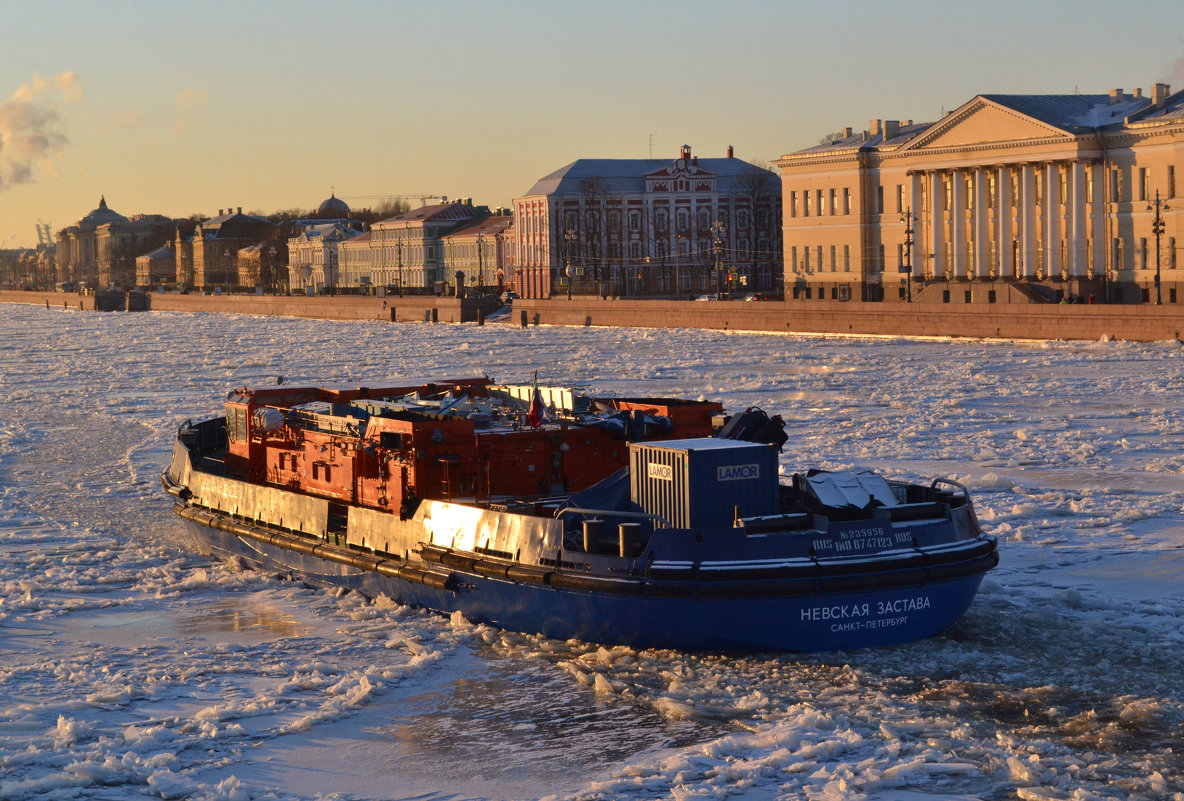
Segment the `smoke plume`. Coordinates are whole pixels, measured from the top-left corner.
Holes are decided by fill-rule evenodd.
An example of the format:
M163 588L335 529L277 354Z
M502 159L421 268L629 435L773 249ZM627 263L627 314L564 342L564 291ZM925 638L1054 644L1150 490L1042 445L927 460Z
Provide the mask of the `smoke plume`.
M69 141L61 129L60 109L66 104L76 102L81 96L78 76L72 72L65 72L47 79L35 74L33 81L20 87L10 99L0 104L0 192L15 185L31 181L37 164L48 159L65 148Z

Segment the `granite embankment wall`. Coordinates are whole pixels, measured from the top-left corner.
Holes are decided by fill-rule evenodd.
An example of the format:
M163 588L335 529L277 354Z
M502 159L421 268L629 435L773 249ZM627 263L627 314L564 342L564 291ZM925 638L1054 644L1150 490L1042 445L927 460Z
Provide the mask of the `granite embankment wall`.
M1145 341L1179 340L1184 332L1184 306L1170 305L917 304L820 301L767 302L606 300L557 298L549 300L516 300L512 314L501 324L646 327L689 327L715 329L834 334L1092 340L1107 338ZM424 296L383 298L356 296L314 297L292 296L152 294L149 307L155 311L216 312L347 320L419 321L476 322L477 308L454 298ZM94 310L95 297L65 293L0 292L0 303L23 303Z
M146 301L150 311L235 313L257 315L290 316L319 319L439 322L444 323L477 322L479 306L477 302L448 297L414 296L381 298L362 296L212 295L168 293L148 293L138 296ZM0 302L29 303L57 308L70 308L91 311L100 310L111 297L55 292L0 291Z
M516 300L513 321L520 324L523 312L529 324L653 327L685 327L806 333L993 338L1094 340L1106 338L1146 341L1180 339L1184 329L1184 306L1069 304L923 304L820 301L756 302L579 300L554 299L546 301Z

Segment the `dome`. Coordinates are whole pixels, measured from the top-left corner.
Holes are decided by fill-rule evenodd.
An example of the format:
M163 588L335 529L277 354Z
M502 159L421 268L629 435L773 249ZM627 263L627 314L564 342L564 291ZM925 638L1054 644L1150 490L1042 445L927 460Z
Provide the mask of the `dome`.
M330 198L326 200L318 207L317 214L318 217L327 219L342 218L347 218L351 212L350 207L343 201L331 194Z
M113 222L126 222L127 218L120 214L109 209L105 201L105 197L101 197L99 206L78 221L77 226L84 228L91 228Z

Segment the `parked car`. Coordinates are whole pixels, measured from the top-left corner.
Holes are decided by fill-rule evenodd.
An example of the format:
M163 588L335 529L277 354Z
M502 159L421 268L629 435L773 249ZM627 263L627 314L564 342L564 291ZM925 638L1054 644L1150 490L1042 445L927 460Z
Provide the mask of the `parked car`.
M501 299L504 304L511 304L513 300L518 299L521 297L517 292L511 290L505 292L501 295Z

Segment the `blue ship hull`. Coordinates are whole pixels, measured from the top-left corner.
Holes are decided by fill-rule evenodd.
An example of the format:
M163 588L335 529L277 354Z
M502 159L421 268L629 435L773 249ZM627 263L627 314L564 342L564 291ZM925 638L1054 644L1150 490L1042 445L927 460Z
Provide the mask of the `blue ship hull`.
M357 407L325 405L314 429L276 425L256 438L275 437L277 458L236 463L227 447L230 416L182 427L162 483L202 551L323 586L342 587L517 632L631 647L726 651L822 651L893 645L936 635L957 621L969 608L985 574L998 563L995 539L982 535L967 488L940 477L928 485L887 481L876 473L811 471L781 485L775 446L722 437L697 438L628 443L629 464L577 492L456 499L435 497L395 505L365 494L366 483L349 470L388 448L379 476L396 487L412 450L399 435L386 442L351 439ZM311 432L327 437L312 453L311 477L328 484L331 469L340 482L314 492L283 477L296 443ZM562 429L527 440L509 430L499 448L533 447ZM421 419L432 427L450 418L438 414ZM446 444L442 429L422 431ZM554 460L590 458L578 452ZM738 421L753 424L753 412Z
M978 572L951 579L880 589L740 597L663 597L661 583L651 584L652 594L625 595L591 590L571 589L453 570L448 588L407 580L283 547L194 521L187 521L203 551L223 557L236 557L255 568L288 573L313 585L348 588L372 596L383 594L402 603L446 613L459 612L471 622L563 640L572 639L645 648L732 651L818 651L894 645L930 637L948 628L967 611L995 554Z

